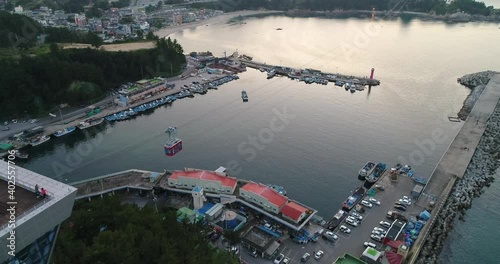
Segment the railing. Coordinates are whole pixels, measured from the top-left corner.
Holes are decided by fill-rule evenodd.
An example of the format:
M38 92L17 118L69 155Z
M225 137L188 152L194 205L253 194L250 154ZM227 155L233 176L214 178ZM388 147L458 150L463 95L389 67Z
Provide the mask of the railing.
M19 219L31 213L43 205L47 204L47 203L53 199L50 198L55 196L52 192L47 192L47 196L37 203L20 214L16 214L16 219ZM17 186L33 192L33 195L35 195L35 190L30 183L18 179L17 178L15 182L16 186ZM8 225L8 223L1 225L0 231L1 230L5 229ZM3 176L5 175L0 175L0 177L6 181L8 181L7 177Z

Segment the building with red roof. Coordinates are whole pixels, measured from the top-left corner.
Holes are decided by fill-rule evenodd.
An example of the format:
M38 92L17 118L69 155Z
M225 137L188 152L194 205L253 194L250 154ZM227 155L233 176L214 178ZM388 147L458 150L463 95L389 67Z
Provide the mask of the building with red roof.
M186 170L184 171L175 171L168 179L168 184L170 187L186 189L192 189L196 186L199 186L203 188L205 192L233 194L235 189L237 185L237 179L232 177L225 176L214 172L202 170Z
M244 199L248 201L256 204L260 207L268 211L278 214L283 206L288 202L288 198L278 193L271 188L265 185L258 183L250 182L240 188L240 196Z
M283 217L295 223L299 223L307 214L307 212L311 210L307 208L292 201L293 202L289 202L282 207L280 211Z

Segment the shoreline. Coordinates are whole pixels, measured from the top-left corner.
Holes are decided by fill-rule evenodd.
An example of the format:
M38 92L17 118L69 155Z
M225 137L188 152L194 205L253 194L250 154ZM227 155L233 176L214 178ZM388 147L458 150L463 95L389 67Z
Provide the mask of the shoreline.
M259 16L264 15L279 15L285 12L281 11L261 10L263 11L241 11L235 12L225 13L221 15L213 17L207 19L185 24L167 27L157 30L153 32L155 34L159 37L167 37L175 33L188 29L190 29L206 25L214 25L228 22L232 19L239 16L244 17L249 17L259 15Z

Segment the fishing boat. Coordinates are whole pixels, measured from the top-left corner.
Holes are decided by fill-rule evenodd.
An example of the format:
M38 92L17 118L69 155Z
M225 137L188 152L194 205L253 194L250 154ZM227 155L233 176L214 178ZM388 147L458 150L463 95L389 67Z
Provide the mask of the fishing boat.
M287 193L285 189L281 186L270 184L266 185L271 188L277 192L278 193L282 195L286 196Z
M28 159L29 155L27 153L23 153L18 150L17 151L16 149L14 154L16 158L23 159Z
M365 189L362 187L360 187L353 191L353 193L343 202L342 206L343 210L350 211L361 199L365 193Z
M82 130L84 129L88 129L88 128L96 126L104 122L104 118L100 118L98 119L92 119L85 121L84 121L77 125L78 128Z
M367 175L368 176L371 173L375 166L375 163L368 161L360 170L358 174L358 179L363 180L365 180Z
M75 131L76 129L76 127L74 126L70 126L72 127L68 127L62 130L60 130L54 133L53 135L57 137L61 137L62 136L70 133Z
M267 75L267 79L269 79L273 78L276 73L275 69L271 69L268 73Z
M366 176L366 182L370 184L371 184L375 183L386 170L386 164L380 163L379 162L368 176Z
M242 98L243 102L248 102L248 96L246 92L246 91L243 90L241 93Z
M31 142L30 143L31 146L37 146L43 143L48 141L49 139L50 141L50 136L44 135L42 136L41 136L37 139Z

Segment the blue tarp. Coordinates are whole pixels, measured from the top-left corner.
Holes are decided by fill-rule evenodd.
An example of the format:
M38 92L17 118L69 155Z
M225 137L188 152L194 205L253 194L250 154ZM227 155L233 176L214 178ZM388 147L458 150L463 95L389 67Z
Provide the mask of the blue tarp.
M210 203L205 204L202 208L201 208L197 210L196 210L199 214L204 215L205 215L206 212L214 206L214 204Z
M426 209L425 211L424 211L420 214L420 218L426 221L430 219L431 215Z
M263 226L259 225L258 228L274 236L279 238L280 236L279 234Z

